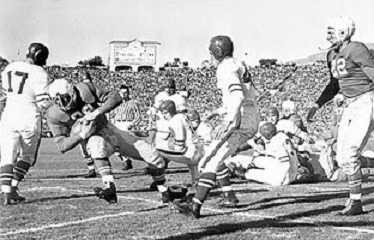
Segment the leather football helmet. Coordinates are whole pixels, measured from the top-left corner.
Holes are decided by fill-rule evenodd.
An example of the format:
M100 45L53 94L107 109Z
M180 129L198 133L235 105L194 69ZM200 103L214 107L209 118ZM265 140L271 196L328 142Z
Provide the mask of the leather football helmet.
M326 39L334 45L338 45L342 43L343 41L348 40L354 35L355 31L355 24L353 20L348 17L341 16L331 20L328 25L328 30L327 37Z
M234 47L233 43L229 37L227 36L217 36L212 38L210 44L209 49L214 58L219 61L224 59L225 57L233 55Z
M27 53L26 57L32 59L35 65L42 66L46 65L46 61L47 61L49 55L49 51L47 47L44 45L40 43L31 43L28 49L28 53Z

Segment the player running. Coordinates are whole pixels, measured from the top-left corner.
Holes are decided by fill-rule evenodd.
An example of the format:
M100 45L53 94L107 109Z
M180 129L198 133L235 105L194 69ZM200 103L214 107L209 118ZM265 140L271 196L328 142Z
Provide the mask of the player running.
M240 201L236 197L231 186L228 168L224 165L224 160L233 154L237 146L251 138L257 132L258 126L257 107L253 85L246 85L244 77L247 70L243 64L232 57L234 48L233 43L229 37L225 36L217 36L211 39L209 50L211 55L212 61L217 68L217 87L222 93L222 99L223 105L220 112L224 120L215 130L214 138L210 145L205 148L205 154L199 163L200 176L196 194L191 202L185 202L175 203L175 207L183 214L196 218L200 218L200 211L203 204L211 189L214 186L216 179L221 186L224 196L218 204L223 207L234 206Z

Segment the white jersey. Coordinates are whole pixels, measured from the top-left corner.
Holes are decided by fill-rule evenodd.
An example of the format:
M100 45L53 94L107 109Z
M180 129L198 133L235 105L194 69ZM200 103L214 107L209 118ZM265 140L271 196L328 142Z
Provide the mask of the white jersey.
M169 130L170 134L164 140L156 139L156 147L157 149L169 152L178 153L182 154L186 152L187 149L193 145L193 137L194 135L188 119L186 115L182 113L178 113L171 118L168 122Z
M277 129L277 132L283 132L286 134L290 134L294 136L301 137L299 138L306 139L308 135L308 134L302 131L293 121L285 119L282 119L278 121L276 125Z
M187 110L186 101L186 100L182 95L178 94L168 95L170 94L164 91L159 93L158 93L155 98L155 102L154 106L157 110L164 101L169 100L173 101L175 103L177 112L182 112L186 110Z
M220 62L217 68L217 87L222 93L222 102L223 104L222 109L226 114L225 118L229 121L236 119L238 119L238 115L241 114L241 128L248 128L258 127L258 121L256 97L254 86L251 84L243 84L243 76L246 70L241 62L233 58L227 58ZM230 94L236 91L242 91L243 95L240 111L232 107L232 95Z
M281 162L285 161L289 161L289 154L286 147L286 141L290 141L290 140L286 134L280 132L273 136L268 143L265 143L265 155L274 157L276 159Z
M6 67L2 73L2 90L6 92L7 98L6 103L5 112L13 112L18 115L24 110L28 112L33 111L37 113L39 112L38 108L47 107L49 98L48 91L48 76L46 72L42 67L24 62L13 62Z

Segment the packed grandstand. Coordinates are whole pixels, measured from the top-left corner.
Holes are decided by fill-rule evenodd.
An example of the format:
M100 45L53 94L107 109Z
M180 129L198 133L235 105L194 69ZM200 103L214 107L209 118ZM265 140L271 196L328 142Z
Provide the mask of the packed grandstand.
M142 115L142 121L136 131L142 132L146 132L149 125L149 118L146 113L155 96L161 89L163 80L169 78L175 79L177 90L182 90L186 89L190 92L189 103L189 108L195 108L203 115L220 105L221 98L219 93L217 92L215 70L208 68L197 68L195 69L187 67L162 71L144 71L136 72L128 71L112 72L105 69L82 67L62 67L57 65L45 67L51 80L59 78L65 78L75 82L81 82L86 72L89 72L94 83L112 89L118 89L121 84L132 86L133 98L139 102ZM264 95L258 103L261 121L265 119L265 111L270 107L274 106L281 110L282 101L289 100L294 100L297 105L297 112L305 119L309 103L315 101L321 92L329 81L328 70L326 66L320 62L302 65L288 64L265 66L248 66L259 96ZM316 121L308 125L309 132L322 132L328 129L332 122L332 112L333 104L329 104L322 108L318 116L316 116ZM277 89L277 87L282 80L291 73L291 77L278 90L275 94L270 94ZM48 126L45 121L43 125L43 136L51 136ZM8 61L2 59L0 68L1 72L6 67Z

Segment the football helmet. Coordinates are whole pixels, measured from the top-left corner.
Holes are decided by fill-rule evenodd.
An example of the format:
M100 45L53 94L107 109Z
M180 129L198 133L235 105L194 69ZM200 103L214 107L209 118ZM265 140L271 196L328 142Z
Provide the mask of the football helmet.
M170 100L168 100L164 101L160 106L159 109L162 113L166 111L172 116L176 115L177 111L176 110L176 106L174 102Z
M274 136L276 135L277 131L276 126L273 124L269 122L265 122L260 128L259 131L262 136L267 140L269 140Z
M288 118L291 115L296 113L296 105L294 101L287 100L282 103L282 112L284 116L284 117Z
M331 20L328 24L328 28L327 37L326 39L334 45L337 45L342 43L343 41L348 40L354 35L355 31L355 24L354 22L351 18L347 17L341 16Z
M210 44L209 49L214 58L219 61L223 59L228 56L232 56L233 55L234 47L233 43L229 37L227 36L217 36L212 38Z
M273 115L277 115L275 116L279 117L279 112L277 108L276 107L272 107L268 109L267 108L266 115L266 116Z
M201 121L199 112L197 110L193 109L189 111L188 110L187 116L193 129L196 130L200 124Z
M73 85L70 83L65 79L57 79L51 83L49 87L49 94L54 103L58 105L60 109L66 112L67 111L72 110L75 105L75 91Z
M334 102L337 104L342 103L344 102L345 98L343 94L337 94L334 98Z
M268 121L274 124L278 124L277 123L279 119L279 112L277 108L275 107L271 107L267 109L266 113L266 117Z
M47 61L49 55L49 51L47 47L44 45L40 43L31 43L28 49L28 53L27 53L26 57L32 59L35 65L42 66L46 65L46 61Z

